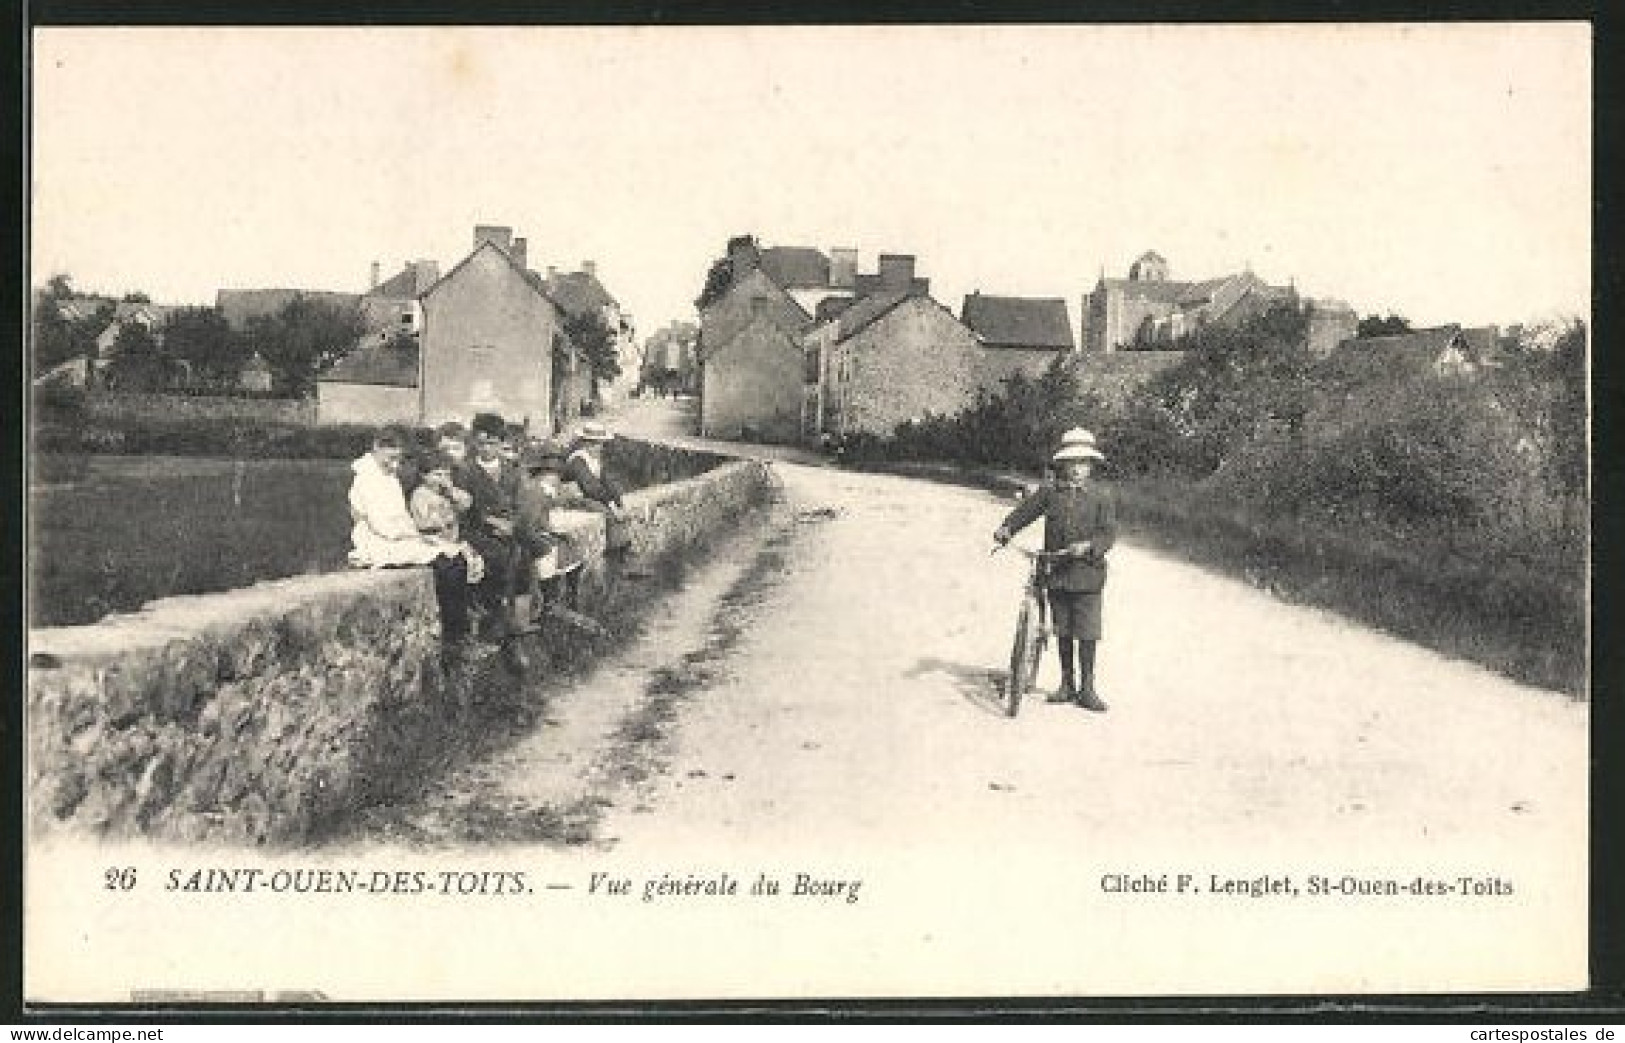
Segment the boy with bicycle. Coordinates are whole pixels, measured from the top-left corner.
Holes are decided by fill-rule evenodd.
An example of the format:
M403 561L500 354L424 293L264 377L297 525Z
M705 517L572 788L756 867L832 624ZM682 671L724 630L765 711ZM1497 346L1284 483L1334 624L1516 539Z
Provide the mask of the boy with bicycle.
M1098 713L1108 708L1094 687L1096 645L1102 634L1102 593L1107 574L1106 555L1116 540L1116 506L1107 491L1091 480L1095 462L1103 459L1090 432L1076 428L1066 432L1051 464L1058 476L1018 504L998 528L993 538L1001 546L1039 517L1045 518L1044 551L1062 553L1049 561L1044 580L1062 674L1062 688L1050 698L1050 702L1071 703Z

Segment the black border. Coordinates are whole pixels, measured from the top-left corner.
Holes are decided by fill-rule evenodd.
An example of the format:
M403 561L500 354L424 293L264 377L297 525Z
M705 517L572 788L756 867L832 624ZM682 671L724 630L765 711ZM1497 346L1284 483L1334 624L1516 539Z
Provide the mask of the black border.
M347 1004L216 1008L185 1005L39 1005L22 1009L22 635L19 627L5 631L9 687L0 716L5 871L0 872L0 1022L23 1024L508 1023L513 1021L596 1024L695 1023L1000 1023L1069 1022L1108 1024L1320 1023L1383 1024L1592 1024L1625 1021L1625 859L1622 854L1619 760L1620 712L1608 695L1625 658L1615 638L1619 538L1625 531L1625 442L1616 411L1625 382L1620 360L1611 353L1624 274L1609 245L1622 242L1613 204L1622 117L1598 86L1617 82L1616 35L1594 3L1449 2L1309 0L1099 0L1086 7L1031 0L965 0L944 4L772 0L743 14L703 0L559 0L541 8L532 0L481 0L476 6L448 0L394 0L386 9L356 0L258 0L250 6L225 0L25 0L3 56L21 88L3 111L12 140L24 142L5 185L26 215L28 175L26 40L34 26L153 25L259 25L640 24L644 25L807 24L1485 21L1590 20L1595 33L1593 95L1593 584L1591 989L1577 993L1230 996L1043 999L868 1000L486 1004ZM0 289L9 357L23 389L27 371L22 349L27 264L21 223L7 228L18 275ZM15 620L20 620L25 538L20 495L7 503L11 547L6 574ZM24 432L20 407L6 417L4 459L22 492Z

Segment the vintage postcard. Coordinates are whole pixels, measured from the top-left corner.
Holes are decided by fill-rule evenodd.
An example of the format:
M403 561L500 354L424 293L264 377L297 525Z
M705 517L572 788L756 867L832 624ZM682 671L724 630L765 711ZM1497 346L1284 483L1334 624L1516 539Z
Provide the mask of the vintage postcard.
M25 992L28 1003L520 1002L1567 993L1588 987L1590 25L1547 23L761 27L38 27L32 32Z

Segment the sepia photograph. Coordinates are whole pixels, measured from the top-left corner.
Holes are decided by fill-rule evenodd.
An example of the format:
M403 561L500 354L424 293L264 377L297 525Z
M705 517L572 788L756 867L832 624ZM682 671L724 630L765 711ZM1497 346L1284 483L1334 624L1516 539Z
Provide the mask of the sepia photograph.
M28 1005L626 1004L1562 994L1587 990L1590 952L1592 25L1552 22L713 26L35 26L28 39L23 998Z

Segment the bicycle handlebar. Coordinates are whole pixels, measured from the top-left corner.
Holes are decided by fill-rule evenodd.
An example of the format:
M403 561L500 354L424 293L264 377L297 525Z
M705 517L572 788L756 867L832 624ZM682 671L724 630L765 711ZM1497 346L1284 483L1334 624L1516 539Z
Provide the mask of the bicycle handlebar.
M1043 560L1073 558L1080 556L1065 548L1058 550L1031 550L1027 548L1016 546L1015 550L1028 558L1036 560ZM995 554L1010 544L996 544L989 555Z

